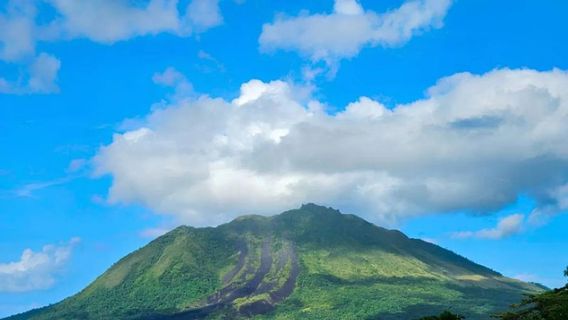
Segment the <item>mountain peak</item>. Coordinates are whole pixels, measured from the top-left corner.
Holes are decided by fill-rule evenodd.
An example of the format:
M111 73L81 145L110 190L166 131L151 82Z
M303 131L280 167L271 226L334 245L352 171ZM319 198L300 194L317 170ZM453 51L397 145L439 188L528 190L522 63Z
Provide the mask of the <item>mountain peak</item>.
M338 210L331 207L327 207L315 204L316 203L305 203L307 204L302 204L299 210L312 212L313 213L323 213L336 214L340 214L342 213Z
M267 318L281 317L291 319L348 318L357 313L361 318L406 319L421 316L422 312L435 313L441 308L449 306L472 319L486 319L487 310L503 309L520 298L523 294L540 290L537 286L506 278L495 272L434 244L409 238L400 231L384 229L353 215L345 214L332 208L307 203L298 208L270 217L254 215L243 216L214 228L178 227L122 259L80 293L55 305L10 318L39 320L58 319L185 319L250 317L268 313Z

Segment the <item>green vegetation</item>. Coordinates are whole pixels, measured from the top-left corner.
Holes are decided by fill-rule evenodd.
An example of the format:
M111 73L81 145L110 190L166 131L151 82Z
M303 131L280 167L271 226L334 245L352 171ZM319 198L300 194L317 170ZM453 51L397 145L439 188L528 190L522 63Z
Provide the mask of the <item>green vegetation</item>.
M164 319L181 312L196 312L210 319L242 318L273 319L416 319L428 314L437 314L449 307L472 320L481 319L520 300L524 294L533 294L542 290L538 286L506 278L494 271L474 263L452 252L423 241L409 238L400 232L381 228L353 215L344 215L335 210L309 204L273 217L245 216L215 228L178 228L122 259L80 293L57 304L10 318L10 320L77 319Z
M290 250L290 244L284 244L279 240L274 240L272 246L272 252L275 253L273 257L274 260L269 271L263 280L263 284L270 285L276 287L281 287L288 278L290 274L291 266L292 263L288 257L281 254L286 250Z
M420 320L462 320L466 318L460 315L454 314L448 311L445 311L440 314L441 315L436 316L432 316L426 317L421 318Z
M234 301L233 304L237 309L239 309L244 305L246 305L254 303L260 301L271 301L269 294L265 293L261 294L247 297L239 298Z
M50 307L32 318L37 319L111 319L115 317L123 319L132 319L156 313L177 311L192 305L199 304L199 300L220 287L219 273L231 260L234 249L233 243L212 229L199 229L180 227L150 243L145 247L129 255L117 263L84 290L75 296ZM28 319L27 314L13 319Z
M346 262L342 265L331 260L331 267L324 263L313 262L313 254L301 255L304 269L297 282L297 287L292 296L279 305L275 311L260 318L265 319L400 319L417 318L425 314L443 310L451 305L457 310L468 315L470 319L486 319L488 315L497 310L499 305L505 306L518 300L521 296L517 291L510 289L484 289L448 280L441 280L424 270L424 276L416 271L413 276L405 277L400 276L396 277L375 275L366 276L375 266L371 264ZM401 263L402 268L409 262ZM350 271L362 271L360 274ZM384 256L384 252L377 255Z
M568 319L568 285L566 287L539 294L529 296L519 304L514 306L513 310L499 315L498 318L504 320L563 320Z
M563 320L568 319L568 284L565 287L538 294L533 294L529 295L520 303L512 306L512 310L498 315L495 317L504 320ZM567 267L563 274L568 277L568 269Z

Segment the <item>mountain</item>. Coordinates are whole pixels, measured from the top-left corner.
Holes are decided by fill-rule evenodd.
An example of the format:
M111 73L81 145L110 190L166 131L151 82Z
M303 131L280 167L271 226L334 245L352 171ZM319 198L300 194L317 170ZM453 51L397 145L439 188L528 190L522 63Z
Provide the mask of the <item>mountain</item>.
M59 303L8 318L12 320L75 319L233 319L254 317L260 319L413 319L448 309L466 315L468 319L488 319L490 314L507 309L510 304L520 301L523 294L543 291L540 286L511 279L438 246L421 240L409 238L399 231L384 229L353 215L343 214L336 210L311 204L272 217L244 216L214 228L179 227L123 258L81 292Z

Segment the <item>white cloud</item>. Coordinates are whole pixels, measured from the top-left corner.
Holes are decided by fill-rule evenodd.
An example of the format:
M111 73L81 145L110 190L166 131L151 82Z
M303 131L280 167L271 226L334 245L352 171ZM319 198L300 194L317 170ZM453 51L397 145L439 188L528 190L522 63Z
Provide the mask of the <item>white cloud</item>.
M219 10L218 0L193 0L189 2L184 12L177 10L181 3L179 0L144 0L140 1L118 0L46 0L46 4L52 7L55 14L44 16L41 22L37 22L38 10L35 1L7 0L3 14L0 10L0 60L9 61L17 61L28 56L34 56L36 41L56 41L68 39L85 38L98 43L113 43L139 36L150 35L167 32L183 36L189 35L194 29L199 32L216 26L222 23L222 17Z
M179 22L177 6L178 1L166 0L155 0L143 1L138 4L131 1L121 0L86 0L82 1L68 0L50 0L51 5L55 8L60 16L52 23L46 31L46 37L63 38L87 38L96 42L111 43L142 35L164 32L176 32L179 28Z
M488 229L484 229L477 231L467 231L457 232L453 234L453 238L459 238L463 239L468 238L494 239L499 239L507 237L521 232L525 218L524 214L512 214L501 219L498 224L495 228Z
M0 292L21 292L46 289L52 286L55 282L56 274L65 266L71 255L74 246L80 241L79 238L73 238L69 243L61 246L53 245L45 245L39 253L29 249L24 250L19 261L4 263L0 263Z
M371 99L367 97L361 97L358 101L348 104L344 111L338 114L336 118L350 120L348 119L354 120L375 119L385 115L388 111L386 107L378 102Z
M160 73L156 73L153 77L154 83L162 85L167 86L175 87L181 83L188 82L185 76L175 69L170 67L165 70L164 72Z
M534 209L530 214L528 218L528 223L533 226L539 226L545 224L554 216L562 212L568 211L568 184L557 186L555 186L543 191L544 204Z
M56 84L57 75L61 64L58 59L48 54L42 53L35 59L30 68L30 78L28 84L29 91L35 93L43 93L58 92L58 87Z
M197 56L200 61L201 62L197 64L197 66L200 71L204 73L219 72L224 72L225 70L225 66L218 60L213 56L207 52L202 50L200 50L197 55Z
M28 94L39 93L44 94L58 92L57 77L61 64L58 59L45 53L42 53L35 57L28 67L25 78L15 82L12 82L6 79L0 78L0 93L19 94Z
M46 53L36 54L35 50L38 33L38 28L35 23L37 12L34 1L12 0L7 0L3 14L0 10L0 61L25 65L22 74L24 75L15 80L7 79L0 76L0 93L11 94L51 93L59 91L56 82L58 73L60 66L60 61L56 58Z
M87 0L83 1L67 0L49 0L49 2L58 13L58 17L42 30L42 37L49 40L80 38L86 38L98 43L112 43L129 39L137 36L152 35L165 32L186 36L195 31L200 32L216 26L222 23L222 17L219 9L218 0L193 0L189 2L184 12L177 10L183 2L176 0L148 0L135 2L126 0ZM87 11L91 14L83 14Z
M360 15L364 14L364 10L362 6L355 0L336 0L334 4L334 11L336 14L353 15Z
M173 97L181 99L190 95L193 93L193 87L186 77L180 72L173 68L170 67L163 71L164 72L154 74L153 78L153 82L162 86L171 87L175 89L175 93Z
M205 30L215 26L220 25L223 21L219 8L219 0L193 0L188 6L184 20L186 24L186 28L192 28L198 31Z
M111 202L141 203L160 213L171 214L193 224L217 224L243 213L275 213L308 202L315 202L358 213L380 222L393 222L404 217L432 213L457 212L490 213L515 202L520 193L533 197L541 207L564 203L562 189L568 182L568 73L560 70L544 71L502 69L479 75L461 73L440 80L423 99L388 110L378 101L363 97L348 105L345 111L333 115L327 114L320 103L310 98L307 90L282 81L264 82L255 79L242 85L240 96L231 101L205 96L195 99L176 99L170 105L154 110L138 128L114 136L113 142L100 150L94 161L98 174L110 174L114 178L109 197Z
M365 11L356 0L336 0L333 12L328 14L324 13L309 15L304 13L295 17L278 16L274 22L264 25L259 40L261 49L265 51L271 51L279 49L297 51L314 61L324 61L331 65L343 58L349 58L357 55L363 47L383 46L388 47L397 46L405 43L415 35L428 29L441 27L444 18L453 0L413 0L405 2L400 7L384 13L379 13L369 10Z
M6 2L5 13L0 12L0 60L9 61L17 60L24 56L32 56L35 50L34 29L34 22L36 14L36 9L32 2L26 1L9 0Z
M110 44L140 36L153 35L166 32L180 36L187 36L196 32L202 32L222 23L218 0L193 0L188 2L177 0L144 0L140 1L120 0L46 0L43 6L50 6L54 13L43 14L40 21L37 1L9 0L4 2L4 9L0 4L0 61L18 64L24 77L13 80L0 77L0 93L11 94L51 93L59 91L56 82L61 62L58 59L46 53L36 54L36 46L38 42L50 42L83 38L99 43ZM184 12L178 9L182 3L188 3Z

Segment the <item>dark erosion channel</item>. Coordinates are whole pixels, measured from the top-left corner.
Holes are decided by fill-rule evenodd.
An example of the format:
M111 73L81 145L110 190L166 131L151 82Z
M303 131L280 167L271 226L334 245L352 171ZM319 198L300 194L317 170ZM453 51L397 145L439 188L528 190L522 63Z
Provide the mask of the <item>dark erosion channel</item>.
M296 253L292 244L284 245L277 253L276 263L273 254L270 239L264 239L261 244L260 257L255 257L254 250L244 242L239 245L239 255L237 263L223 278L224 287L208 297L203 302L203 306L186 310L172 315L157 315L144 318L144 320L170 320L203 319L222 310L229 314L250 316L268 312L274 309L276 303L283 301L292 293L300 270ZM267 276L272 268L276 272L284 272L288 263L290 264L289 274L282 284L278 288L278 284L267 281ZM260 294L267 294L271 299L260 299L236 309L233 303L238 299L256 296ZM255 268L254 258L259 259L259 266Z

